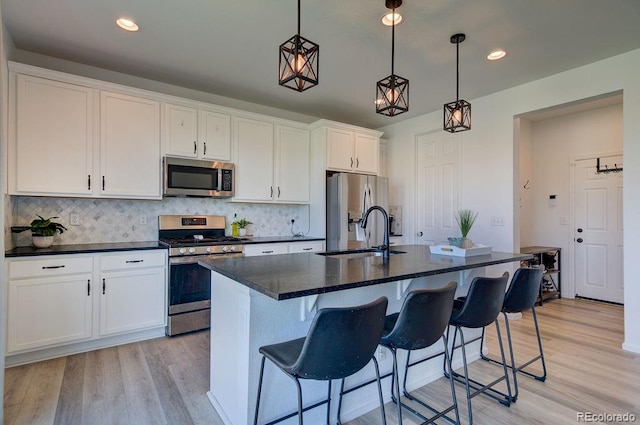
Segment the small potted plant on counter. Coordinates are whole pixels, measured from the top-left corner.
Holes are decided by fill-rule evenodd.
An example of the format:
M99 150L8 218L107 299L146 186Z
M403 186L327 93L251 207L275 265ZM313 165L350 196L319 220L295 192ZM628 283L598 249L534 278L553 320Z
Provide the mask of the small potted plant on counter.
M55 234L58 233L62 234L67 229L64 225L50 220L58 218L60 217L51 217L46 219L39 215L37 215L38 218L33 220L29 226L15 226L11 227L12 232L17 233L29 230L32 232L32 242L35 247L40 248L48 248L53 242Z
M247 233L247 226L253 223L249 221L244 218L240 219L235 222L237 224L239 231L239 236L245 236Z
M478 215L478 213L468 209L460 209L455 217L455 218L460 230L462 237L449 237L448 240L450 244L464 249L468 249L473 247L473 243L471 239L467 238L467 236L473 225Z

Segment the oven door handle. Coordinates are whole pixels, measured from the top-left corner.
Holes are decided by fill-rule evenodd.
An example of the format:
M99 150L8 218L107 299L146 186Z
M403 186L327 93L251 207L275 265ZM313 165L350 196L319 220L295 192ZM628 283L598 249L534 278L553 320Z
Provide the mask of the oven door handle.
M196 264L200 260L212 258L223 258L238 257L242 257L245 255L241 252L233 252L235 253L215 254L201 255L178 257L169 257L169 265L192 264Z

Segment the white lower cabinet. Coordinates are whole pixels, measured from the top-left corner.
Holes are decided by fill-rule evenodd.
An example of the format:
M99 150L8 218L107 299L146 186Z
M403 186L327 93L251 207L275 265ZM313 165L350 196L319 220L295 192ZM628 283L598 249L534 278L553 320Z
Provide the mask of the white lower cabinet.
M33 349L51 345L74 342L87 339L92 337L93 310L91 297L93 276L89 274L31 278L13 281L9 281L8 306L7 353Z
M163 332L166 318L166 251L160 250L124 251L126 252L45 256L7 259L8 283L7 354L24 353L32 351L63 347L74 343L95 342L99 343L102 338L157 328Z
M283 243L269 243L245 245L244 250L244 255L248 257L251 256L272 255L292 253L313 252L320 252L324 251L324 241L312 241L304 242L300 241L291 243L287 242Z

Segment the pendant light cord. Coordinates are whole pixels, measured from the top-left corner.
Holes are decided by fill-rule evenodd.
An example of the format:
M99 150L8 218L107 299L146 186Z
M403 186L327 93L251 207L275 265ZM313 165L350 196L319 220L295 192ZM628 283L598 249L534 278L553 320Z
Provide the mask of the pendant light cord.
M459 48L460 42L458 39L456 42L456 101L460 100L459 99Z
M298 17L297 30L298 38L300 35L300 23L301 19L300 6L300 1L302 0L298 0Z
M392 9L392 61L391 66L392 64L391 70L391 74L394 75L394 62L395 42L395 2L394 5Z

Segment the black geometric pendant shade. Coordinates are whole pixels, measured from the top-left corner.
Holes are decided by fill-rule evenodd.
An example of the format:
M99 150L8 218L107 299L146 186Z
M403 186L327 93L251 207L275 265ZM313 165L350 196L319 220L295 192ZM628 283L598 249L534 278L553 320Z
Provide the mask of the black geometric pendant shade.
M452 133L470 130L471 128L471 104L463 99L459 99L459 44L466 39L465 34L459 33L451 36L450 41L451 43L456 44L456 101L444 104L444 115L443 128L444 130Z
M304 91L318 84L319 50L319 45L312 42L300 36L300 0L298 0L298 33L279 46L279 85L287 87L300 92Z
M401 114L409 110L409 80L394 74L395 33L395 19L392 19L392 45L391 68L391 75L377 82L376 87L376 112L383 115L392 116ZM385 0L385 6L392 9L393 16L395 16L395 9L402 4L402 0Z

